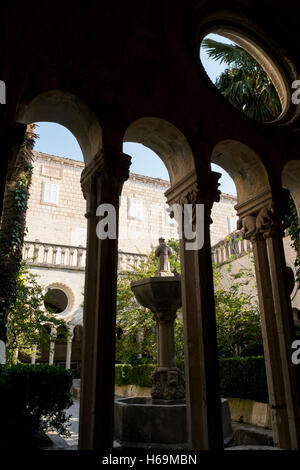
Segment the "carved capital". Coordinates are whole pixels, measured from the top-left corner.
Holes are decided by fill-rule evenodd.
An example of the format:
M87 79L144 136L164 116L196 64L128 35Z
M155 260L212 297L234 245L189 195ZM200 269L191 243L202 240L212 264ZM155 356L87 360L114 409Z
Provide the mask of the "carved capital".
M256 219L256 225L257 231L263 234L264 238L273 237L284 237L284 225L277 211L276 211L273 203L270 204L262 208L259 212Z
M100 185L108 181L112 186L119 187L119 192L120 192L123 184L129 177L129 169L131 158L123 152L120 157L109 160L105 157L102 149L84 169L81 176L81 184L84 197L87 199L88 195L92 190L93 184L95 182Z
M275 210L273 202L271 202L260 209L258 213L254 215L247 215L243 217L238 220L237 228L243 230L243 238L251 240L251 242L254 242L260 238L277 237L283 237L284 233L284 225L280 218L277 211Z
M154 320L158 322L160 322L173 323L176 317L176 309L175 311L161 312L155 312L153 316Z
M192 204L193 207L192 218L193 223L195 223L196 215L196 211L195 209L197 204L204 204L205 208L205 217L208 222L211 223L210 214L213 203L219 201L221 192L218 188L219 184L218 181L221 175L220 173L210 171L208 174L206 180L200 179L195 172L188 175L165 193L169 205L176 204L184 205L185 204Z

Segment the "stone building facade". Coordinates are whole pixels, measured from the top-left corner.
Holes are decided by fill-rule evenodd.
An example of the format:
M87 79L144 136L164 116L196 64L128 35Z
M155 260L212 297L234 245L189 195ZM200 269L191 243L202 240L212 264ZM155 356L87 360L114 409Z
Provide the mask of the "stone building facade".
M83 162L61 157L35 152L34 168L27 213L27 232L24 250L24 257L31 266L31 271L39 276L39 280L45 291L50 290L65 296L64 308L59 314L67 322L72 334L72 364L75 368L79 364L81 349L79 345L81 336L79 328L83 323L83 300L85 269L86 241L86 204L81 190L80 177L84 166ZM169 216L164 193L169 187L169 181L131 173L129 178L124 184L120 199L119 270L133 269L135 264L157 244L159 236L164 236L166 240L178 237L176 221ZM226 285L226 267L233 254L236 260L231 261L233 273L242 268L249 268L254 271L253 263L249 256L250 242L242 240L235 244L233 251L229 241L239 237L236 227L236 212L234 206L237 200L234 196L222 193L219 202L214 204L212 210L211 239L213 259L223 273L223 281ZM290 240L287 235L284 239L284 246L287 265L295 278L295 270L294 265L295 253L290 244ZM291 292L291 297L295 321L299 321L300 293L295 282ZM66 363L66 345L57 344L55 348L54 361L60 363ZM41 360L48 361L47 353L43 353ZM242 244L244 248L242 251L236 248Z
M44 288L66 296L64 308L60 314L66 321L72 333L76 327L82 323L86 244L86 205L79 180L85 163L66 158L35 152L34 167L26 220L27 224L27 231L24 248L24 257L31 266L31 271L39 276L39 281ZM169 188L169 182L161 179L148 177L136 174L130 174L130 178L124 184L120 200L119 270L131 269L137 261L158 244L158 238L162 236L166 239L178 239L177 222L169 216L164 192ZM212 212L211 239L213 245L236 229L236 216L234 207L236 197L222 193L219 203L214 204ZM65 362L65 350L57 344L54 360ZM81 356L73 346L72 361L78 362Z

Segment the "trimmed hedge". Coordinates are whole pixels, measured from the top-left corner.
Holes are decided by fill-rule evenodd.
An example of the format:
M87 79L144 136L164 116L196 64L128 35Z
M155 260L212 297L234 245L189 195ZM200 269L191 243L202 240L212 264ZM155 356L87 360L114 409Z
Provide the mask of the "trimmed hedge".
M239 398L248 399L260 402L268 403L269 401L264 357L260 356L258 357L243 357L223 358L219 360L219 368L221 395L224 397Z
M269 403L265 366L264 358L260 356L258 357L244 357L222 358L219 361L220 386L222 397L225 397L249 399L260 402ZM115 383L118 385L137 385L150 388L152 384L151 375L156 366L151 364L134 366L125 364L117 364L116 367ZM182 370L185 368L182 360L177 362L177 366Z
M65 411L72 403L71 392L72 378L71 373L63 367L57 367L45 365L27 365L22 364L13 366L3 366L0 375L1 419L0 442L8 446L17 444L17 448L31 446L35 446L35 438L39 432L42 432L50 429L55 430L61 434L68 434L67 426L68 418Z

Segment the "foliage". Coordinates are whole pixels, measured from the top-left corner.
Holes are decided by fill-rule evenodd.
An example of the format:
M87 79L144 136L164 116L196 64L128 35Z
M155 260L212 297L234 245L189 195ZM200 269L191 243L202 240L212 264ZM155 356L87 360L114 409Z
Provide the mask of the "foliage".
M264 357L260 356L258 357L244 357L220 358L219 363L220 385L222 397L230 398L239 398L252 400L260 402L268 403L269 401Z
M136 268L134 272L130 271L122 272L119 276L118 280L117 299L117 330L116 353L116 362L132 364L148 362L156 363L157 354L156 325L154 321L152 312L147 309L140 306L137 302L130 286L131 282L144 278L153 276L157 268L158 261L154 254L155 250L153 248L151 252ZM178 242L174 240L170 240L168 244L174 250L170 259L171 271L178 273L180 270L179 255L179 247ZM183 342L182 336L180 336L181 326L179 324L180 320L176 320L177 341L176 346L179 354L184 354L179 352L180 348L179 343Z
M228 264L227 269L223 268L222 273L214 264L213 268L215 291L216 319L217 327L218 351L220 357L228 357L263 354L262 337L258 304L254 294L254 275L250 269L242 268L236 273L233 272L232 265ZM130 287L130 282L136 280L154 275L157 265L153 249L150 254L134 273L128 272L120 274L118 283L117 304L117 333L116 362L129 364L148 363L156 363L157 347L155 326L152 313L138 305ZM183 360L184 351L183 323L180 310L174 324L176 356L179 360ZM180 274L179 243L176 239L168 242L173 251L170 261L172 271Z
M4 366L0 374L0 393L2 402L6 405L1 407L1 430L0 432L1 444L8 446L12 445L15 449L16 443L16 429L18 434L17 447L30 447L34 445L34 438L39 431L55 430L62 435L69 435L67 424L69 418L65 410L72 405L71 393L72 377L69 371L62 367L53 367L46 365L32 366L19 364L14 366Z
M44 296L42 287L38 283L37 276L31 273L24 263L21 266L17 280L17 289L15 299L9 311L7 322L7 361L10 365L15 361L14 357L17 350L25 354L31 354L32 348L36 345L49 347L50 335L51 328L63 329L66 326L64 321L56 318L54 314L46 310L44 306Z
M291 245L294 249L296 251L297 255L295 259L294 264L296 271L296 281L299 285L300 281L300 264L299 260L300 248L300 235L299 220L297 210L295 204L291 195L290 196L288 202L288 214L285 215L285 221L288 227L288 233L290 237L291 241Z
M115 383L118 385L137 385L143 387L152 387L152 380L151 375L155 368L154 364L129 365L127 364L116 364L115 369Z
M11 306L15 299L17 287L17 279L22 259L22 251L25 229L25 223L27 204L33 169L32 163L33 155L32 150L34 145L35 135L33 132L34 125L30 125L31 130L26 132L15 162L11 175L6 181L0 230L0 339L6 341L6 322L8 313Z
M240 268L238 272L234 274L231 263L222 274L214 265L213 273L214 271L215 297L217 330L218 348L219 357L227 357L245 355L256 353L262 353L262 340L259 310L257 301L253 294L253 279L254 275L250 269Z
M263 69L251 55L238 45L234 44L227 44L207 38L202 41L203 48L206 49L208 56L213 59L225 63L228 67L220 75L216 80L215 84L228 101L251 118L260 121L270 121L277 118L281 111L281 104L275 88L269 77Z
M219 369L221 394L223 397L242 398L268 403L268 392L264 358L261 356L257 357L245 357L219 358ZM138 385L144 387L151 387L152 384L151 375L155 367L153 364L147 364L135 366L124 364L117 364L115 370L115 383L118 385ZM183 371L183 362L178 360L177 366Z

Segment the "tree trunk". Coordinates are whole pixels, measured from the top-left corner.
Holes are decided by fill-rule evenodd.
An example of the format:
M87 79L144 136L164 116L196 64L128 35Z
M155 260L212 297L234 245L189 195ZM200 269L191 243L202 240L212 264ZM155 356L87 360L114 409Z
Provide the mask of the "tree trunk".
M0 228L0 340L6 342L6 321L9 310L15 298L17 278L22 260L22 250L25 228L27 204L29 193L29 188L31 180L34 139L34 125L29 125L24 136L24 141L19 150L14 169L10 173L6 180L1 223Z

